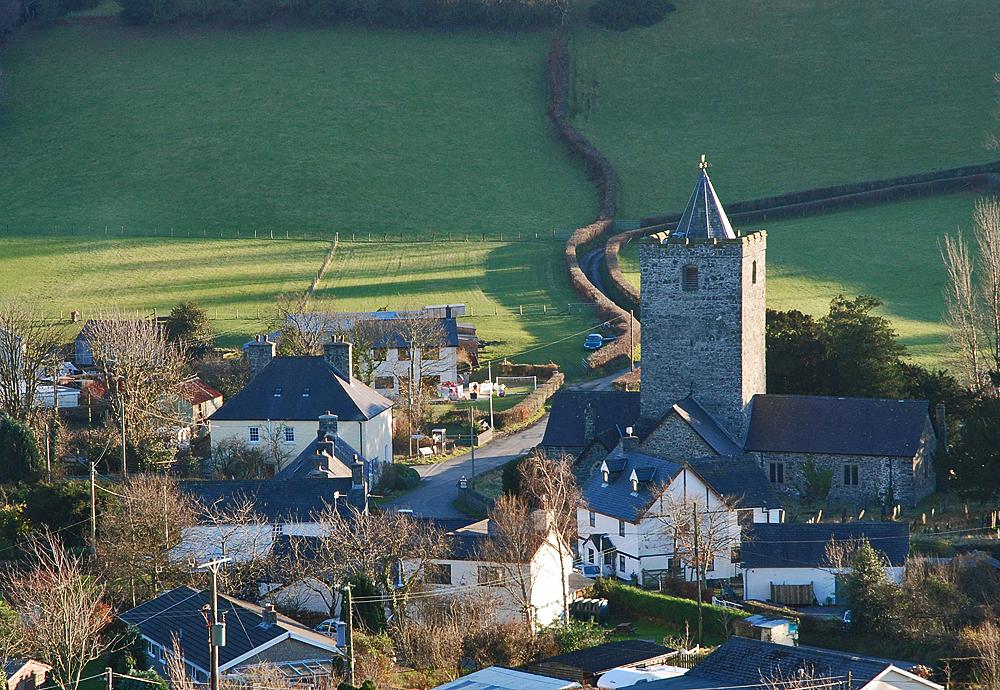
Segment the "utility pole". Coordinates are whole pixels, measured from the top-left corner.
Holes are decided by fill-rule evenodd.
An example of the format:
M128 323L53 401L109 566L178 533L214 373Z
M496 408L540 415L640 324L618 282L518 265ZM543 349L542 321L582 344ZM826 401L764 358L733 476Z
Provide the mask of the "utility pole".
M490 396L489 401L490 423L491 430L495 430L494 421L493 394L494 383L492 375L491 361L488 361L488 375L490 383Z
M629 350L630 366L630 371L634 372L635 368L634 343L634 312L630 308L629 313L629 336L630 346Z
M90 492L91 506L90 522L91 532L91 547L96 550L96 478L97 476L95 463L90 462Z
M697 583L697 640L700 645L702 641L703 627L702 594L701 567L700 562L700 539L697 502L693 502L693 525L694 547L694 561Z
M201 609L209 631L208 640L210 655L210 690L219 690L220 683L219 670L219 648L226 645L226 626L224 621L220 623L218 612L218 594L217 577L220 567L232 559L226 558L219 558L197 566L198 569L208 569L211 574L211 595L210 604Z
M345 643L348 653L347 660L348 664L347 671L347 683L353 687L355 683L355 663L353 639L353 614L351 584L348 582L343 587L346 611Z
M107 690L112 690L113 684L113 669L110 667L106 667L105 672L105 679Z
M471 459L471 479L474 479L476 475L475 470L475 455L476 437L474 429L474 402L470 401L469 414Z

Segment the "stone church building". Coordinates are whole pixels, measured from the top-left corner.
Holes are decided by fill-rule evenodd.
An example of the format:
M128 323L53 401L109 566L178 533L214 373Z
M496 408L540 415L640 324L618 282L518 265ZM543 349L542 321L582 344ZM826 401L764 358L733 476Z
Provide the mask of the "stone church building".
M935 490L933 456L938 442L927 401L847 398L766 394L765 368L766 233L762 230L742 233L733 228L709 178L703 156L698 180L677 228L645 238L640 245L642 342L641 385L637 418L615 420L614 429L593 428L593 438L579 441L586 462L595 461L608 445L608 434L633 426L643 453L681 462L709 455L739 457L757 465L780 494L858 505L913 505Z

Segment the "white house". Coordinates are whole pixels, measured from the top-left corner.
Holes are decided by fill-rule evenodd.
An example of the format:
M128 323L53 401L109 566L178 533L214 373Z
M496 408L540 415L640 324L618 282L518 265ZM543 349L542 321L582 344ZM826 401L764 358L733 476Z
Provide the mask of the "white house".
M248 353L252 370L259 371L240 392L229 400L209 418L213 444L232 438L244 441L251 445L282 449L283 461L274 469L278 472L295 459L316 439L321 416L332 414L338 418L338 435L366 461L370 476L377 477L384 465L392 462L392 402L354 377L352 372L350 343L330 341L324 345L324 356L274 357L274 344L265 338L250 343Z
M905 560L909 551L909 528L906 523L888 522L853 522L845 523L793 524L756 524L742 550L744 598L790 605L818 605L847 604L844 577L851 570L828 557L828 547L831 543L850 548L861 540L867 540L885 559L887 576L897 583L902 581Z
M559 620L563 613L564 593L570 602L576 589L591 585L592 581L579 582L573 571L573 557L568 545L559 546L559 538L553 530L541 528L545 535L533 556L525 563L499 563L482 560L481 550L486 540L491 539L491 523L486 519L448 533L451 538L451 551L445 558L435 559L425 567L422 576L425 585L429 590L482 603L484 610L491 610L498 623L524 620L524 603L510 591L519 589L519 583L524 583L530 591L527 604L534 624L540 628ZM416 568L415 564L403 564L408 568Z
M643 583L645 578L674 574L693 580L695 576L684 544L691 539L677 539L673 532L693 529L693 507L697 505L704 546L714 541L713 557L707 568L707 579L726 579L738 575L741 523L776 521L782 519L777 497L755 465L738 458L713 458L681 464L635 451L635 437L627 436L582 486L583 503L578 511L579 554L583 562L601 565L604 575ZM671 515L678 510L684 510L684 516Z

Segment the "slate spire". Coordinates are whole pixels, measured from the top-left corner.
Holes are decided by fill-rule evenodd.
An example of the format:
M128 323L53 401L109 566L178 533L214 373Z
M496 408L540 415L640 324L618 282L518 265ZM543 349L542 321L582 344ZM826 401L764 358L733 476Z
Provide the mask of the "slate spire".
M671 233L672 237L692 239L735 239L736 235L717 195L707 173L708 164L703 154L699 162L700 176L676 229Z

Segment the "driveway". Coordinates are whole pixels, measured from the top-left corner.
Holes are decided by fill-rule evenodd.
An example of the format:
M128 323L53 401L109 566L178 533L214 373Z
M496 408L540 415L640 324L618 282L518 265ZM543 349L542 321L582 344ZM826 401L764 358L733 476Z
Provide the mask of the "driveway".
M458 482L462 476L472 478L472 467L471 454L467 453L440 463L415 467L422 479L418 487L384 505L391 509L412 509L416 515L441 518L460 518L466 517L452 506L459 495ZM476 474L482 474L526 453L539 444L543 436L548 419L547 415L533 425L521 431L500 437L476 451L475 466Z

